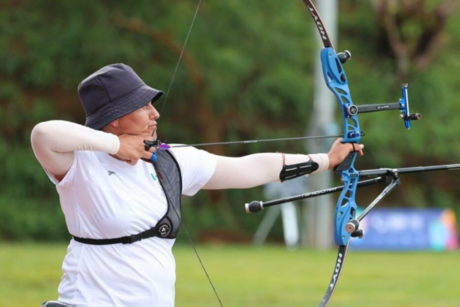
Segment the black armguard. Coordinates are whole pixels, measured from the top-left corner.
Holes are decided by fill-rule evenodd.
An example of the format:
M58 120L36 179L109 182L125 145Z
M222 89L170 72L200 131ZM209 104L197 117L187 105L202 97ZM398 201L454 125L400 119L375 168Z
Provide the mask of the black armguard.
M284 165L282 169L280 174L280 178L281 182L299 177L304 175L309 174L315 171L319 168L319 166L316 162L312 161L302 163L290 165Z

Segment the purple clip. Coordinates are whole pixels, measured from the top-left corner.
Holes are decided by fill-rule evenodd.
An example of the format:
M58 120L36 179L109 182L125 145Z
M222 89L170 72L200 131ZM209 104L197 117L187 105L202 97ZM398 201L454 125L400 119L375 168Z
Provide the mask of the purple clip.
M161 143L160 145L159 143L158 149L163 150L167 150L171 148L171 146L165 143Z

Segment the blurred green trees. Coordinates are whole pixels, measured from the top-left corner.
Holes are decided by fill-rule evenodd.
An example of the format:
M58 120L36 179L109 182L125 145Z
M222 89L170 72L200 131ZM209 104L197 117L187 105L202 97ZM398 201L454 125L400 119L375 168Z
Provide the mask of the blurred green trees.
M104 65L121 62L131 65L147 84L167 91L198 1L99 1L5 0L0 5L0 105L0 184L0 238L11 240L20 239L61 240L69 237L56 192L36 160L30 147L30 131L40 120L63 119L84 124L84 113L80 105L76 88L81 80ZM318 55L312 20L301 1L246 1L203 1L181 63L167 99L156 103L162 115L159 125L159 136L175 143L189 143L251 139L303 135L311 111L314 61ZM460 57L460 22L453 8L440 17L435 13L439 6L452 1L429 1L418 6L387 7L385 13L377 5L386 1L340 1L339 48L353 51L353 60L346 65L355 104L390 102L399 100L401 81L409 82L412 111L423 113L423 121L415 122L411 131L405 131L395 112L360 116L362 129L366 132L366 155L360 160L358 168L390 167L458 163L460 121L456 120L458 106ZM248 201L262 198L260 188L246 191L204 192L184 201L185 221L201 237L218 230L234 238L245 239L253 231L261 217L245 215L241 205ZM401 188L383 203L393 206L427 206L454 207L459 214L460 182L456 173L433 173L405 177ZM263 151L306 152L302 143L274 143L243 146L208 148L213 153L238 156ZM416 46L429 41L426 34L439 26L441 17L445 18L428 58L420 65ZM391 42L395 34L407 51L401 55ZM366 203L377 191L362 192L361 202Z

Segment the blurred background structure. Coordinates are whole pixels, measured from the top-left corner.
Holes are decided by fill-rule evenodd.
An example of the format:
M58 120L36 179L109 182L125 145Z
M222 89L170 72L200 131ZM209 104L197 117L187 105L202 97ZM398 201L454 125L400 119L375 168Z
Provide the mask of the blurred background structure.
M198 1L99 1L3 0L0 5L0 204L0 240L5 241L68 241L70 237L66 229L55 189L35 159L29 141L31 129L39 122L56 118L84 124L84 115L76 90L80 81L104 65L121 62L131 65L149 85L166 91ZM308 12L301 1L246 1L203 1L181 64L159 122L158 135L172 143L194 143L297 136L315 134L312 117L314 96L314 67L318 55L316 35ZM337 50L351 50L353 58L346 67L355 104L394 102L400 98L400 83L408 81L412 109L424 115L423 121L415 122L411 131L405 131L396 111L359 117L366 136L362 141L366 145L365 156L358 161L358 169L459 163L460 144L459 140L460 122L456 117L460 110L460 55L460 21L457 0L355 1L339 1ZM262 187L251 190L200 192L196 197L184 200L184 218L195 239L201 242L250 242L264 215L245 215L243 204L264 197ZM399 188L381 204L389 208L431 208L450 209L460 217L460 175L454 172L437 172L405 176ZM302 153L315 151L315 147L299 142L280 142L208 148L212 153L238 156L267 151ZM378 187L359 191L357 204L367 204L380 191ZM283 241L283 227L277 222L268 240ZM337 186L338 177L332 173L332 179ZM156 106L162 110L163 100Z

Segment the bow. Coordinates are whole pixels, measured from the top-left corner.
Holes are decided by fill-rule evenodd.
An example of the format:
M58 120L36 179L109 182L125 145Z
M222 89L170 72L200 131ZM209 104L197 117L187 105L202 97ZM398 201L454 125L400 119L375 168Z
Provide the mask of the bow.
M364 233L359 227L359 223L381 199L395 188L400 183L398 170L386 171L382 173L378 173L379 177L372 171L364 174L372 174L375 178L359 182L362 172L357 171L354 166L357 155L357 151L353 151L346 158L335 170L340 172L343 186L318 191L265 203L256 201L246 204L246 211L250 213L259 211L269 205L279 204L288 201L313 197L341 191L335 210L334 227L334 240L338 248L338 254L331 280L322 301L319 306L322 307L327 305L337 284L343 267L349 243L351 237L362 237ZM315 23L324 46L321 50L320 54L324 79L327 86L336 97L341 109L343 124L343 143L355 144L360 142L362 134L359 123L358 114L372 112L392 110L400 110L406 128L410 130L410 121L421 119L421 114L409 114L408 85L404 84L402 88L402 98L396 103L365 105L357 106L353 104L346 74L343 66L351 57L351 53L347 51L337 53L321 18L316 8L311 0L303 0ZM386 177L392 175L393 180L360 216L356 218L357 210L357 205L355 200L357 188L384 182Z
M266 207L283 203L337 192L341 192L337 202L334 221L334 240L338 248L338 254L331 279L326 292L319 306L322 307L327 305L338 282L344 263L349 243L351 237L361 237L365 234L359 227L360 222L384 197L400 184L400 174L442 170L460 170L460 164L396 169L385 169L357 171L354 166L357 155L356 151L349 154L346 158L336 169L340 174L343 185L341 186L267 202L254 201L245 205L247 213L257 212ZM358 114L364 113L393 110L399 110L406 129L410 129L412 120L418 120L422 117L419 113L411 114L409 110L408 85L403 83L401 97L398 102L382 104L360 105L354 105L351 96L347 78L343 65L352 57L349 51L337 53L318 12L311 0L303 0L315 23L324 46L320 53L324 79L326 84L336 97L341 109L343 124L343 143L358 144L364 134L360 129ZM371 204L357 217L357 205L355 199L357 189L376 184L386 183L390 177L391 181ZM196 147L212 145L245 144L266 141L280 141L290 139L274 139L272 140L259 140L182 145L170 145L158 140L144 143L147 151L151 146L159 150L167 150L172 147L192 146ZM200 0L197 7L166 95L162 111L169 95L173 82L201 3ZM185 226L181 220L182 225L209 281L221 306L221 301L192 242ZM337 136L324 136L320 137L312 137L290 138L297 139L335 137ZM371 179L359 181L365 177L370 177Z
M355 106L353 102L348 84L348 80L343 65L351 58L351 54L348 50L337 54L322 20L317 10L311 0L303 0L314 21L319 33L324 46L321 50L320 54L322 65L324 79L327 86L336 97L341 109L343 124L343 143L359 143L361 139L361 132L358 117L358 113L362 112L365 108ZM359 228L359 224L356 219L357 205L355 199L360 176L354 166L357 155L355 150L335 169L340 172L343 184L343 188L336 205L334 223L334 242L339 246L338 251L338 255L331 280L320 306L326 306L330 299L339 279L344 263L350 238L363 235ZM387 110L395 108L401 109L406 128L410 128L409 106L407 96L407 85L403 86L403 96L398 104L378 109L379 106L369 107L367 109L375 111L382 110Z
M338 248L338 253L331 279L324 296L319 306L322 307L327 305L335 289L342 271L349 243L350 238L355 237L363 238L364 232L359 227L361 222L378 203L401 183L400 175L404 174L448 170L460 170L460 164L456 164L392 169L388 168L357 171L354 166L357 155L356 151L351 153L336 169L340 174L344 185L277 200L263 202L255 201L245 205L247 213L257 212L266 207L292 201L314 197L332 193L341 192L336 206L334 222L334 240ZM334 48L326 29L312 1L308 0L303 0L311 15L318 30L324 46L320 53L324 79L326 84L336 97L342 113L343 127L343 143L355 144L360 142L361 138L364 134L360 129L358 114L364 113L393 110L399 110L401 118L404 122L405 128L410 129L412 120L418 120L422 118L419 113L411 114L409 110L408 85L403 83L401 97L398 102L382 104L360 105L354 105L351 96L348 84L348 80L343 65L352 57L349 51L337 53ZM391 181L366 209L357 217L357 205L355 199L357 189L377 184L385 184ZM152 146L159 150L166 150L172 147L221 145L254 143L265 141L278 141L298 139L334 137L337 136L323 136L321 137L307 137L284 139L260 140L212 143L185 145L169 145L158 140L146 143L146 151ZM202 0L199 0L196 10L170 83L165 98L161 113L165 105L195 20ZM180 221L221 306L223 305L202 262L182 220ZM359 178L371 178L364 181Z

